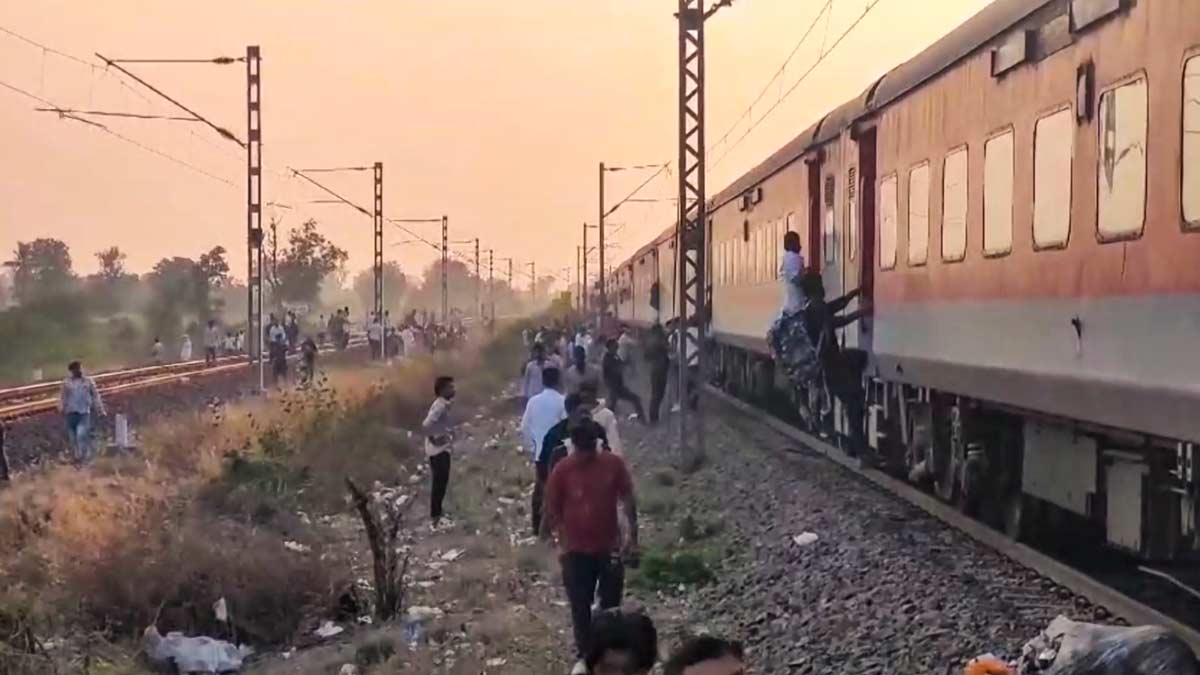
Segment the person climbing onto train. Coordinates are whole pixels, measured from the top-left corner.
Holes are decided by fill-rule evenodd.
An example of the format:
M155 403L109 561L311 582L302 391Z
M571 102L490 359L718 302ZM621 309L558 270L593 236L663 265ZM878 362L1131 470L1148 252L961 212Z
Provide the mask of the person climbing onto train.
M80 361L72 361L68 366L69 375L63 382L60 399L60 409L66 423L68 439L73 459L77 465L88 464L94 457L94 447L92 441L92 432L95 418L105 416L106 412L99 391L92 379L84 375Z
M644 349L644 358L648 364L650 373L651 393L649 403L649 422L654 425L659 421L661 406L666 393L670 364L669 341L662 324L656 320L650 330Z
M799 234L790 230L785 234L783 242L784 252L782 256L779 275L783 289L781 309L767 332L768 343L774 358L787 375L793 386L797 388L805 388L815 380L819 373L819 360L815 348L816 336L806 330L803 314L806 301L802 286L805 268ZM809 412L802 409L802 414Z
M851 433L848 455L857 456L866 449L865 434L865 393L862 383L862 371L865 363L860 350L845 354L839 347L836 331L861 319L870 312L866 306L846 315L839 315L850 302L861 295L861 289L856 289L832 301L826 301L823 280L819 273L811 272L803 276L802 285L806 300L803 314L805 329L809 336L815 337L816 352L829 392L845 406Z
M545 540L558 533L562 578L571 613L577 661L572 673L587 674L586 659L591 647L592 606L598 595L600 609L610 609L619 606L623 594L625 561L637 565L638 533L636 503L632 478L624 460L611 453L599 452L596 424L581 424L571 431L571 441L575 451L555 466L546 485L546 509L539 534ZM623 504L629 525L629 537L623 548L617 516L617 504Z

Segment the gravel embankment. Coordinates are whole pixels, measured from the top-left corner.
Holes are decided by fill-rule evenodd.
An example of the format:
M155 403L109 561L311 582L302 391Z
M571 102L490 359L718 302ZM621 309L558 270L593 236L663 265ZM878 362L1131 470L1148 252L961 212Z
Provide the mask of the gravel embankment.
M700 628L741 640L750 648L757 673L961 673L965 660L988 651L1009 658L1060 613L1079 620L1105 621L1107 613L1005 558L818 455L785 451L796 444L742 415L713 401L706 414L708 434L707 465L681 482L677 517L687 510L724 523L726 557L716 582L688 597L667 599L662 611L680 625L662 626L673 633ZM643 482L653 466L672 462L671 435L665 428L647 433L633 453ZM808 531L818 535L817 542L798 546L792 538ZM671 523L653 523L661 531L670 532Z

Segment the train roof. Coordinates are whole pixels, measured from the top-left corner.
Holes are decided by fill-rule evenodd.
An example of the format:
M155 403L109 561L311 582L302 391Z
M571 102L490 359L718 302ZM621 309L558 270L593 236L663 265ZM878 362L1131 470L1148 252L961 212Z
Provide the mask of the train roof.
M1059 0L995 0L944 37L928 47L911 59L889 71L879 83L870 101L870 109L875 110L894 102L971 54L1034 12Z
M814 147L836 139L848 126L899 99L989 43L1036 11L1063 0L995 0L959 26L912 58L889 71L873 83L858 96L832 110L761 162L711 197L709 201L709 212L723 206L800 158ZM634 255L639 257L674 233L675 227L671 225Z

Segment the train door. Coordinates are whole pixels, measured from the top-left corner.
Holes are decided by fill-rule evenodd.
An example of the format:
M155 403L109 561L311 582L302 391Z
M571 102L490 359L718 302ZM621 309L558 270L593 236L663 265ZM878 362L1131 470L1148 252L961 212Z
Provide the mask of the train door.
M809 270L818 272L822 270L821 235L822 231L821 180L822 155L819 150L814 156L806 160L808 171L808 211L807 224L808 242L804 252L807 265Z
M820 270L828 298L832 299L840 296L846 291L843 283L842 270L844 261L841 240L842 239L839 215L841 206L838 199L839 169L842 163L836 153L836 144L830 144L833 156L830 161L824 162L824 171L822 177L820 199L820 229L822 241L820 246L822 262Z
M840 231L841 276L843 293L860 287L861 267L859 263L859 215L858 204L860 197L857 160L853 156L853 142L847 137L843 137L842 149L845 167L839 179L843 186L838 221L840 225ZM844 331L843 344L847 347L858 347L860 334L856 327ZM859 307L856 301L847 308L852 312Z
M875 275L876 219L876 128L870 128L860 132L857 137L859 175L856 180L859 217L858 221L858 236L860 243L858 254L859 286L862 290L861 298L868 306L872 306ZM858 323L859 346L869 351L872 347L871 332L873 318L868 316Z

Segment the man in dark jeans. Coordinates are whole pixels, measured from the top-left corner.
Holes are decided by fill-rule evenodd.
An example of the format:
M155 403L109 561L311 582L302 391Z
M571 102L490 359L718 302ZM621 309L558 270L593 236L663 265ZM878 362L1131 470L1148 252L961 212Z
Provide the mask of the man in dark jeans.
M584 658L588 655L592 602L599 593L600 609L609 609L620 605L624 582L624 559L636 563L638 533L636 508L632 479L623 459L613 454L598 451L595 424L579 424L570 434L575 451L557 464L550 476L546 489L546 509L541 526L541 536L548 539L553 531L559 534L563 583L571 610L576 652L579 659L572 673L587 673ZM617 515L618 504L623 504L629 525L629 537L625 549L618 554L621 538Z
M645 358L648 363L650 374L651 394L649 412L649 422L653 424L658 422L662 403L666 390L670 365L669 351L669 342L662 325L656 321L652 327L645 348Z
M435 381L434 389L436 397L429 410L422 424L422 430L426 437L425 448L431 470L431 492L430 515L434 527L438 526L443 516L443 502L447 490L451 463L451 454L453 443L453 421L450 412L451 403L456 393L454 379L447 376L440 376Z
M640 397L629 389L624 380L624 373L625 365L618 355L618 340L609 338L606 343L606 351L602 363L602 373L611 400L607 402L610 408L616 413L618 401L627 400L632 403L639 420L645 422L646 418Z

